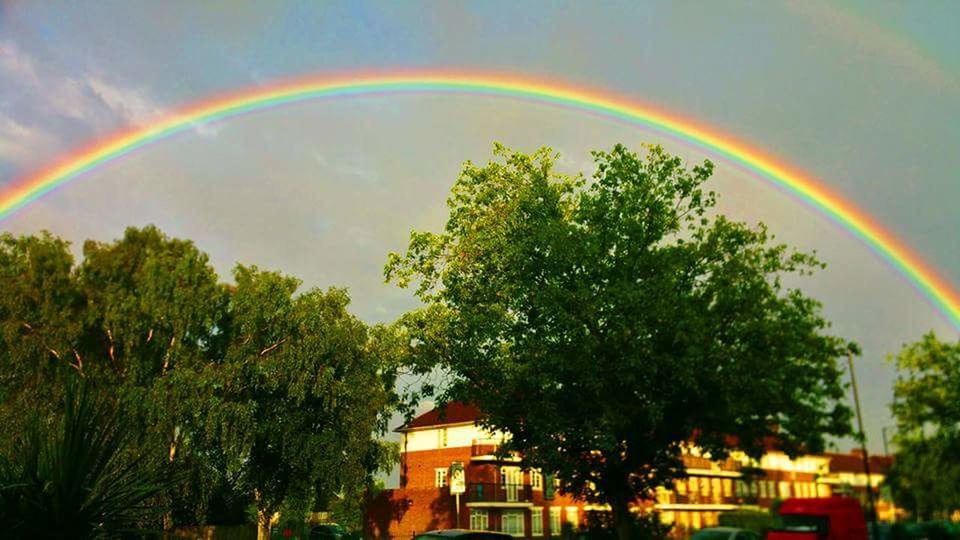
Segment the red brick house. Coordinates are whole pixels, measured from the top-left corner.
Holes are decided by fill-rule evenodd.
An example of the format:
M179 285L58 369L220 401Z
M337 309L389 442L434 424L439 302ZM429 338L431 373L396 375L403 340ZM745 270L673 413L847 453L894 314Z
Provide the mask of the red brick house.
M522 538L556 537L564 527L578 528L587 518L587 512L605 510L560 494L540 472L520 469L518 458L499 458L494 452L503 435L489 432L476 425L480 410L468 405L453 402L443 411L435 409L421 415L397 430L401 436L400 484L398 488L383 491L369 502L366 519L367 537L409 539L416 534L435 529L466 528L503 531ZM713 461L691 447L684 456L688 478L676 481L672 489L657 489L653 506L664 522L673 523L678 534L717 524L719 513L740 508L767 508L774 500L790 497L819 497L850 489L865 493L866 478L856 464L860 456L839 454L804 456L792 459L779 452L769 452L756 462L737 452L723 462ZM450 474L462 466L465 478L464 492L458 497L450 493ZM872 464L871 484L877 486L890 463L889 458L875 458Z

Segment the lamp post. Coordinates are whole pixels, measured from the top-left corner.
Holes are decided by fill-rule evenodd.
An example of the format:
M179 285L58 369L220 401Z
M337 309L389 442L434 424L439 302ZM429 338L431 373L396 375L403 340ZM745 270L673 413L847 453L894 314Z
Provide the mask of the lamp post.
M884 452L885 455L889 456L890 454L888 444L888 440L887 431L891 426L885 426L881 429Z
M868 504L871 524L872 538L877 539L876 514L876 507L870 472L869 459L866 443L866 435L863 426L862 417L853 363L853 351L848 350L847 355L850 376L859 431L864 469L866 477L866 481Z

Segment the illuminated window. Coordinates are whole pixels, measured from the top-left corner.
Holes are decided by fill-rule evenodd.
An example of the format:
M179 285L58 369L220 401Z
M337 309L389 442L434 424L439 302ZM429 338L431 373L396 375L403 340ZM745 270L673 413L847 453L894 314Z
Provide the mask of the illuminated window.
M732 486L733 482L730 478L723 479L723 492L726 497L733 497L733 488Z
M779 484L779 494L780 498L784 498L785 499L791 497L791 488L790 483L782 480Z
M566 520L575 531L578 526L578 508L575 506L566 507Z
M435 471L435 487L442 488L447 486L447 480L448 470L445 468L436 468Z
M683 480L679 480L675 482L676 491L680 495L685 495L687 492L687 482Z
M559 536L561 529L561 511L563 510L559 507L551 507L549 510L550 526L550 531L549 531L552 536Z
M531 532L532 536L543 536L543 513L542 508L538 507L532 507L531 510Z
M762 498L768 498L767 490L767 486L765 481L760 481L759 483L758 481L759 487L759 497Z
M488 530L489 526L488 514L486 510L471 509L470 516L470 528L474 530Z

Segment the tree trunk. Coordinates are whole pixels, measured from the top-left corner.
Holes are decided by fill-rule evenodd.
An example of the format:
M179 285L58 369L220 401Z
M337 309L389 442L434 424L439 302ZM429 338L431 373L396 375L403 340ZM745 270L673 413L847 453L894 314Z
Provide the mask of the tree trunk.
M273 512L268 508L262 505L263 499L259 490L254 490L254 497L257 508L257 540L270 540L270 530L271 520Z
M633 522L629 507L629 499L625 496L617 495L612 497L609 502L611 509L613 524L618 540L633 540Z
M170 464L172 465L175 459L178 445L179 427L178 425L174 429L172 438L169 447L169 451L168 455ZM174 527L172 512L168 511L163 514L163 528L168 531L173 529L173 525Z
M258 510L257 535L257 540L270 540L270 517L264 510Z

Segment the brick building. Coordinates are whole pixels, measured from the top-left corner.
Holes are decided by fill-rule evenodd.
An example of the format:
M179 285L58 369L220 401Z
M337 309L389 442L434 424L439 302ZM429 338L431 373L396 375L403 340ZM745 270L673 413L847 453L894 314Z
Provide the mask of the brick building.
M494 451L503 435L486 431L478 426L479 409L453 402L443 411L433 409L398 429L401 437L400 488L382 491L368 504L367 519L368 537L406 539L424 531L449 528L493 529L526 538L558 536L564 527L577 528L585 522L588 512L605 510L576 500L557 491L551 480L536 471L521 469L518 458L499 458ZM757 462L735 452L724 462L714 461L690 447L683 457L688 478L676 481L672 489L658 488L653 506L664 522L673 523L678 534L717 524L719 513L742 508L767 508L774 500L790 497L825 497L836 493L865 494L866 481L860 456L840 454L811 455L791 459L779 452L768 452ZM890 458L878 457L871 464L871 484L877 487L890 463ZM458 497L450 493L451 469L462 467L465 479L464 492Z

